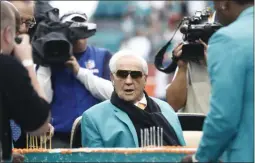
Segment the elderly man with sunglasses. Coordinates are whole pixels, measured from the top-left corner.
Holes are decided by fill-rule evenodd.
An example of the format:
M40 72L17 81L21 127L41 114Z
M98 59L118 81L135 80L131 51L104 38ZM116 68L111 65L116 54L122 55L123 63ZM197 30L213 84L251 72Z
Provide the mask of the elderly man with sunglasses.
M177 116L173 109L165 102L148 96L144 89L145 88L148 72L148 66L145 60L137 55L135 55L133 51L125 50L121 50L112 57L109 64L111 73L111 80L114 87L114 92L113 92L110 100L105 101L90 108L83 113L81 125L82 135L82 147L109 147L113 148L118 147L133 147L150 146L157 145L155 146L170 145L185 145L182 130Z

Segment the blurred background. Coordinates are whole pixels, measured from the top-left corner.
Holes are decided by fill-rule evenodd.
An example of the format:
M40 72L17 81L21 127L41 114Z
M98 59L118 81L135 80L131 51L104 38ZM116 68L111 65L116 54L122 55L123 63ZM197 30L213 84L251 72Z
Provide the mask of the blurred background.
M199 10L200 11L208 7L213 8L211 1L184 1L178 0L180 1L50 1L51 5L60 9L60 16L66 13L74 10L83 12L85 11L89 18L89 21L97 24L97 31L95 35L88 39L89 40L89 44L105 48L112 52L113 54L121 48L128 48L133 50L146 59L149 65L149 75L146 89L149 95L160 98L164 100L165 94L165 89L172 79L173 74L165 74L155 69L154 62L154 58L159 49L171 38L181 20L185 16L189 16L194 15L195 11ZM182 41L182 34L178 31L175 36L173 41L165 57L165 62L166 64L170 62L172 48Z

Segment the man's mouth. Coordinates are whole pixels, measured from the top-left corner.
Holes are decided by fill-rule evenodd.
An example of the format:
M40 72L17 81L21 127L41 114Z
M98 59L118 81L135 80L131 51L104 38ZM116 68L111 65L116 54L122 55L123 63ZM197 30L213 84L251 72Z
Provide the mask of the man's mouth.
M125 89L125 91L124 89L125 93L130 94L134 92L134 89Z

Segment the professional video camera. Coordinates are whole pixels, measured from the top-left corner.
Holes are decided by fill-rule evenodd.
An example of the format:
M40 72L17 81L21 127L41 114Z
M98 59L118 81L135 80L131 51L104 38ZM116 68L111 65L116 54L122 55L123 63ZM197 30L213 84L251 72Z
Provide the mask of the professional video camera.
M77 40L87 38L95 34L96 30L96 24L84 22L77 22L71 21L62 23L59 18L59 11L57 8L53 8L47 1L37 1L35 8L35 18L37 22L36 28L29 32L32 37L31 41L33 49L33 55L35 63L39 65L48 66L56 64L62 64L68 60L73 53L72 52L73 48L72 44Z
M161 49L157 54L155 58L155 65L158 70L167 73L169 73L174 72L177 66L177 61L180 59L186 61L198 61L202 59L204 59L204 45L197 41L200 39L207 44L209 39L216 31L222 27L222 25L218 23L209 21L212 16L212 14L209 8L203 11L197 11L194 16L188 17L184 17L182 21L180 23L175 33L176 33L179 28L181 33L184 34L183 37L184 44L182 48L182 55L178 58L174 56L172 58L172 63L166 68L165 69L162 65L163 57L175 34L172 37L168 43L164 46Z

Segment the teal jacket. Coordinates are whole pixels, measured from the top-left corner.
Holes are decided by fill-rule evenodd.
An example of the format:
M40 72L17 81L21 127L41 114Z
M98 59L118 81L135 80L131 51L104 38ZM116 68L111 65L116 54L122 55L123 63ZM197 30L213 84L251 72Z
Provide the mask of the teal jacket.
M139 147L138 139L136 131L134 126L132 122L126 113L116 107L108 100L107 100L92 107L83 113L82 118L81 126L82 134L82 147L92 147L97 148L95 147L115 148L119 147L128 148L134 148ZM177 116L171 107L167 103L162 101L158 99L153 99L159 106L163 114L174 129L181 144L185 145L184 137L183 136L182 129Z
M254 51L254 42L253 38L254 34L254 20L253 22L254 7L250 7L243 11L236 21L229 25L221 29L213 35L208 44L208 55L207 59L208 69L211 85L210 110L204 124L203 131L203 136L200 145L196 154L196 159L202 162L214 162L220 158L224 162L254 162L254 109Z

